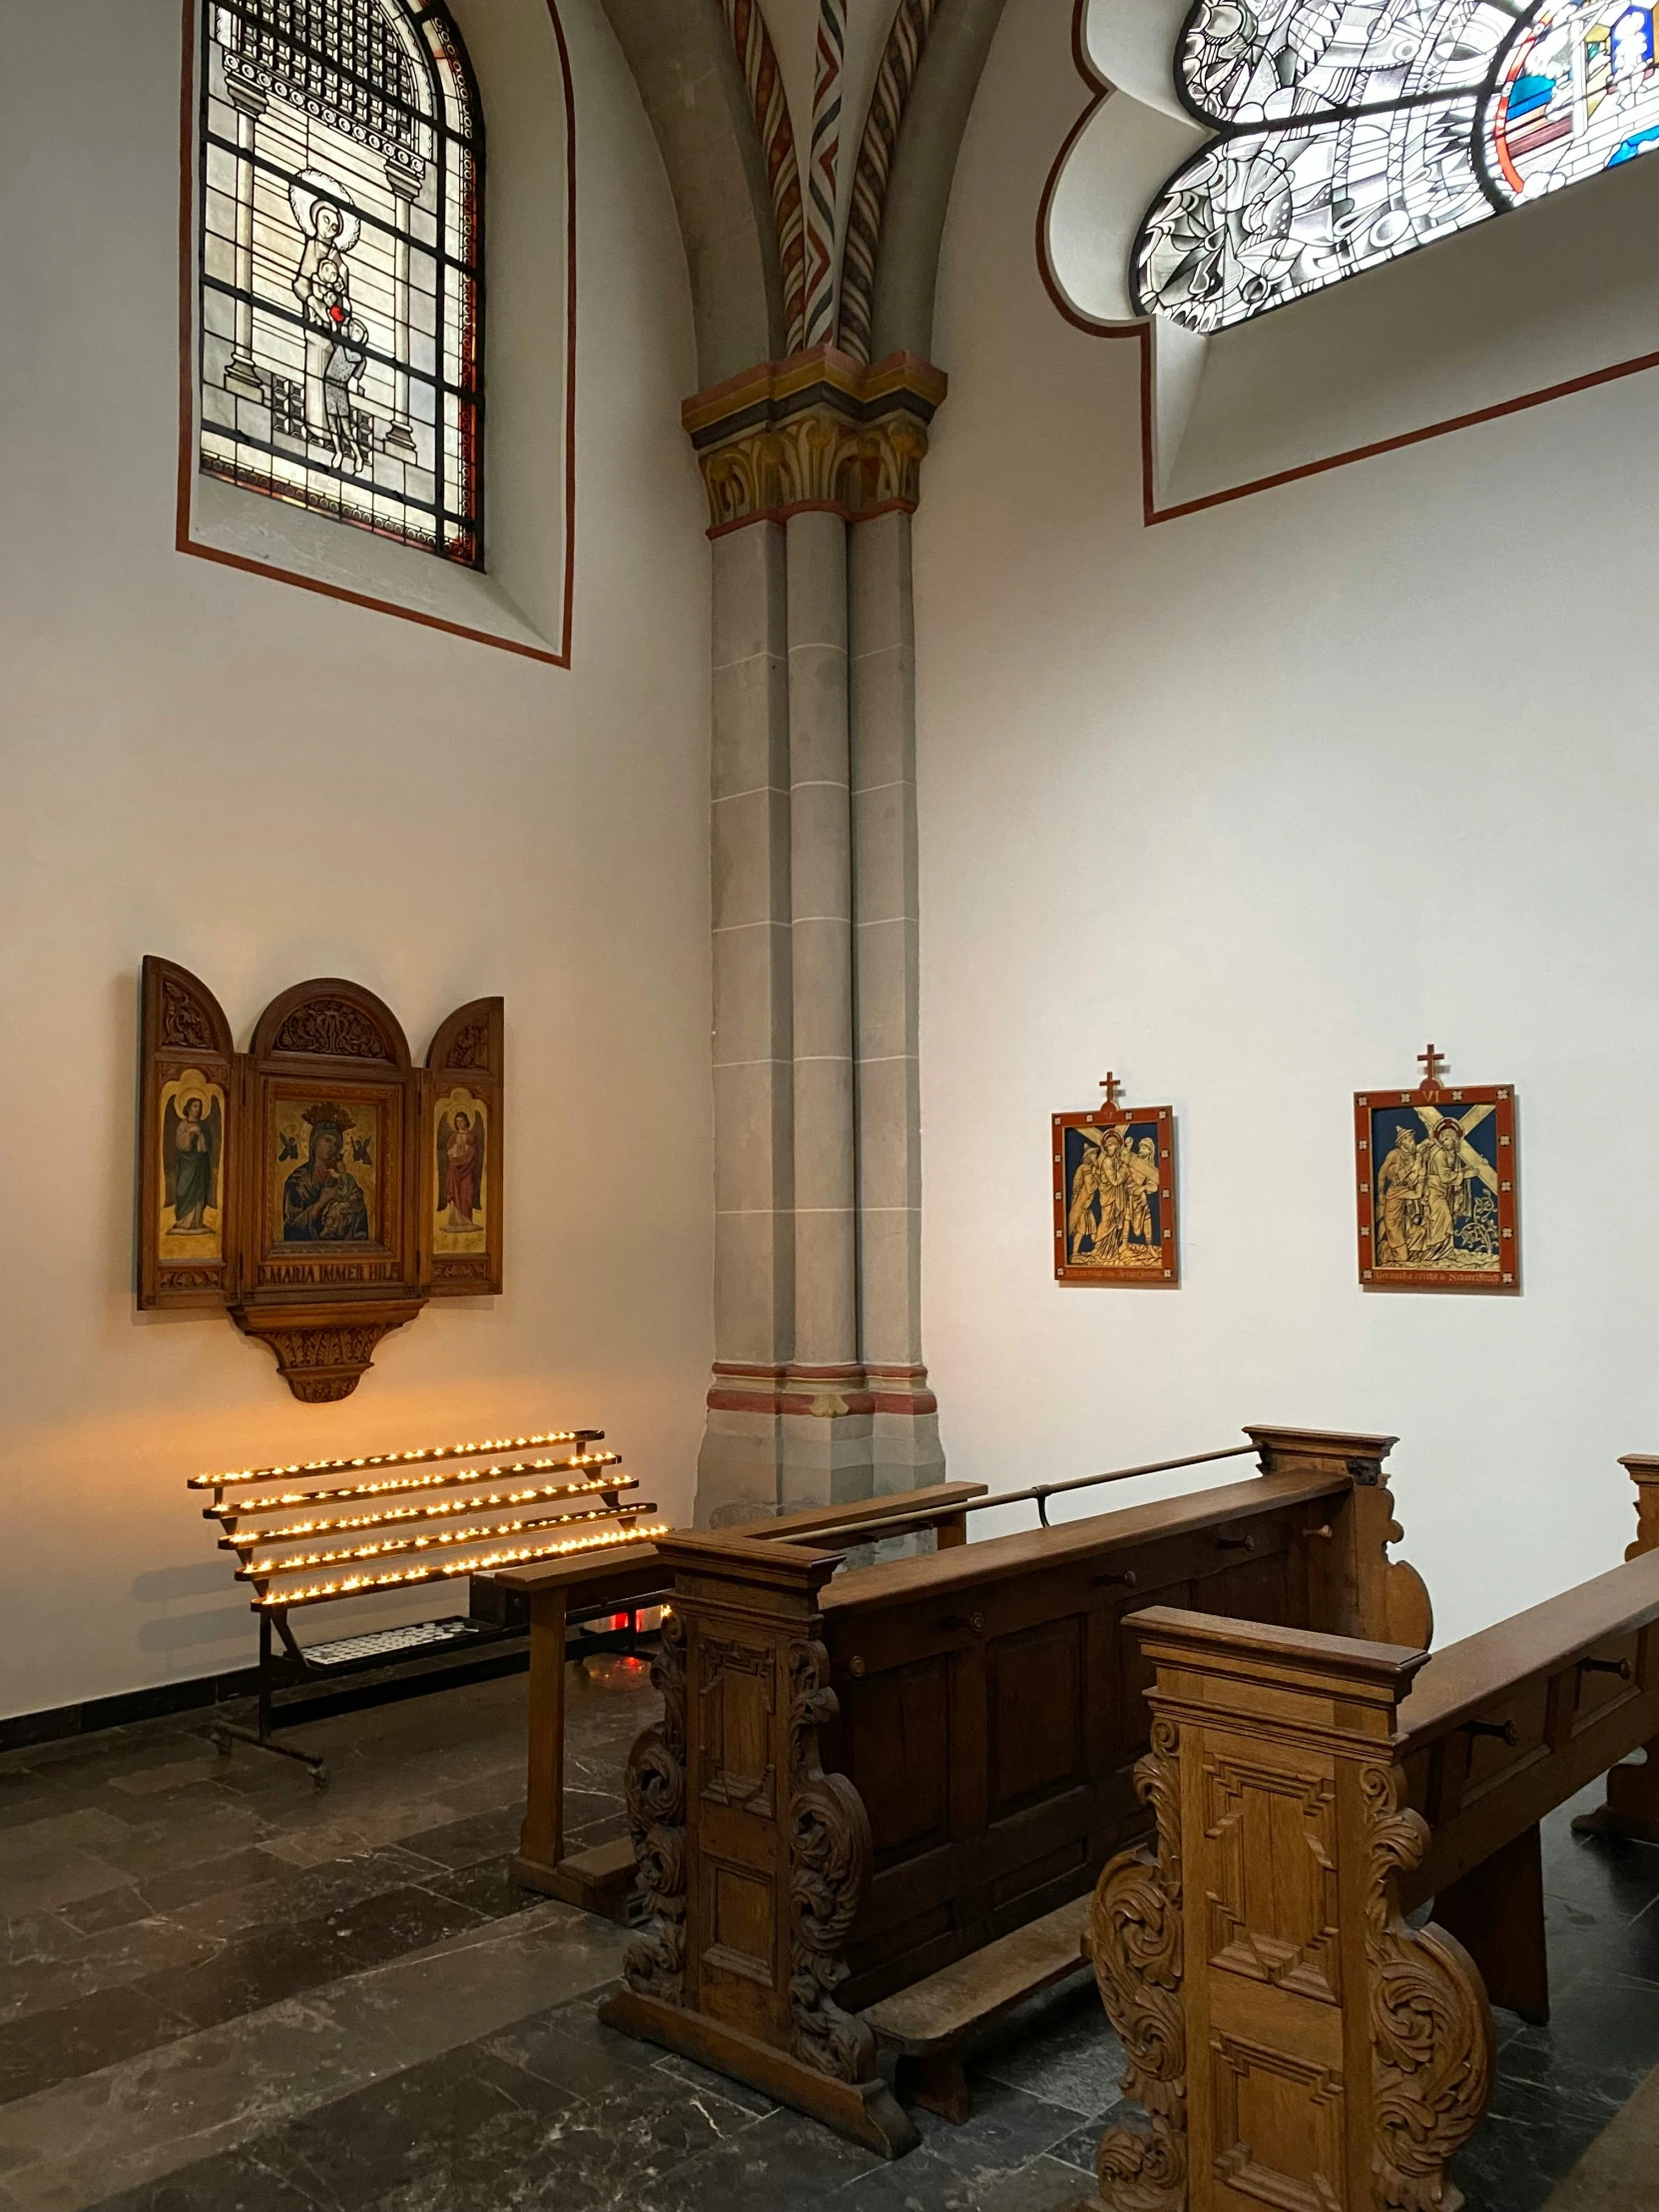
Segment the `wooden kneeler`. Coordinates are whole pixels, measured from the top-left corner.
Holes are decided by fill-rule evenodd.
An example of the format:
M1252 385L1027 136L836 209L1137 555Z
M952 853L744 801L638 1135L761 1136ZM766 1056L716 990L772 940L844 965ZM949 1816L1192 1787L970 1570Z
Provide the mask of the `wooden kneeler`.
M918 2132L876 2072L874 2032L841 2008L833 1995L846 1973L840 1954L870 1878L872 1847L865 1807L844 1777L822 1770L817 1732L836 1712L826 1648L815 1636L820 1592L841 1561L838 1552L747 1539L663 1538L660 1556L676 1575L676 1596L653 1675L664 1698L664 1720L634 1750L627 1783L646 1927L626 1954L626 1987L600 2006L602 2020L734 2075L892 2159L915 2146ZM699 1798L701 1819L688 1829L685 1810L691 1792ZM704 1551L711 1552L719 1572L699 1576ZM688 1667L699 1694L687 1699Z

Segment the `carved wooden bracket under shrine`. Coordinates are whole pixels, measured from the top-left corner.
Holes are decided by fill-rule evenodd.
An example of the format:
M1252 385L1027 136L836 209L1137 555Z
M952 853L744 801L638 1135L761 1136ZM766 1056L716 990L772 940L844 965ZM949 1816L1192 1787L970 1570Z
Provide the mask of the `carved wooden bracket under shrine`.
M287 989L259 1018L249 1053L234 1053L228 1021L210 990L186 969L148 957L143 976L139 1303L142 1308L219 1308L271 1351L295 1397L325 1403L350 1394L383 1336L415 1319L430 1298L498 1293L501 1285L503 1007L500 998L472 1001L440 1023L423 1069L414 1067L398 1020L372 992L340 979L319 979Z

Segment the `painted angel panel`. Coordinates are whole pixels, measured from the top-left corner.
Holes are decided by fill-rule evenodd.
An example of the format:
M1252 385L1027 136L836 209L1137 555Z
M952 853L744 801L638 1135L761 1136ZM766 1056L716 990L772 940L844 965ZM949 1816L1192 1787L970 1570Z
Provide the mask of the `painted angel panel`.
M434 1246L441 1254L482 1251L486 1231L485 1192L487 1128L484 1104L470 1090L456 1089L438 1104L435 1128L435 1197Z
M201 1071L188 1070L164 1089L161 1119L162 1204L159 1223L160 1251L164 1258L198 1257L215 1261L223 1256L222 1202L225 1114L225 1093Z

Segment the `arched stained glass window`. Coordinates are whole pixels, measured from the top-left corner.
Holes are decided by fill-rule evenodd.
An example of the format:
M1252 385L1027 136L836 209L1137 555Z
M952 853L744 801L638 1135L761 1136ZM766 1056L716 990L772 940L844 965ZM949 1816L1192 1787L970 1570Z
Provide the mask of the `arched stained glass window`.
M204 8L201 144L201 466L210 474L469 565L482 566L482 127L465 52L438 0L210 0Z
M1659 87L1652 8L1584 0L1200 0L1187 20L1176 60L1182 102L1218 134L1170 178L1144 220L1134 248L1130 284L1137 308L1205 333L1240 322L1643 153L1659 142Z

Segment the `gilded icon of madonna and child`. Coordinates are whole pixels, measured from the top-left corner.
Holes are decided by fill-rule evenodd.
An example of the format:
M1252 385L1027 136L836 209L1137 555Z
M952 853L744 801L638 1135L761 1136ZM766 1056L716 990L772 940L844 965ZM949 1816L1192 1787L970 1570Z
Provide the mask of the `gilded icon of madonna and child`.
M1362 1283L1371 1287L1513 1290L1517 1285L1513 1094L1507 1086L1454 1091L1432 1084L1415 1092L1356 1098Z
M377 1175L378 1113L373 1107L353 1109L335 1101L319 1101L279 1112L276 1124L277 1217L279 1241L285 1245L313 1243L344 1244L373 1241Z
M1108 1113L1055 1115L1054 1120L1055 1275L1061 1281L1173 1287L1178 1281L1173 1160L1173 1116L1170 1108L1124 1109Z

